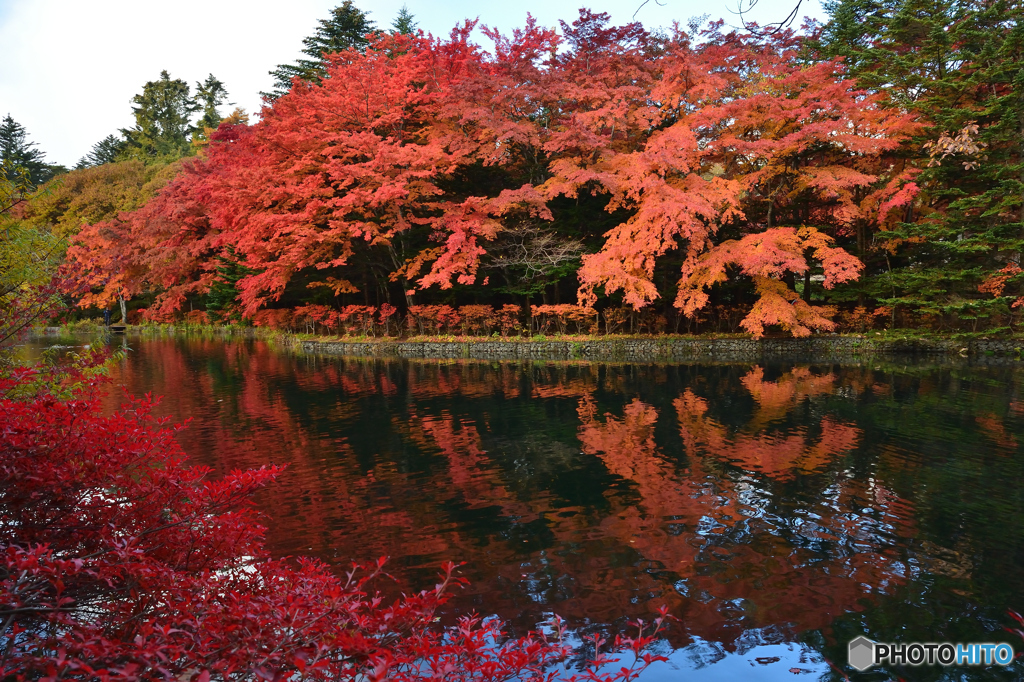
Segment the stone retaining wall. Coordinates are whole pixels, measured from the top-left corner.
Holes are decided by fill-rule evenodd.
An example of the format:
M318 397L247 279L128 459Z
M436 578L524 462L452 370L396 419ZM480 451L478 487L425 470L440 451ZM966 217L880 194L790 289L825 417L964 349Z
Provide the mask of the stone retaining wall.
M326 341L303 341L299 344L304 352L316 354L370 357L503 360L528 359L575 359L599 361L659 361L760 362L778 360L791 360L811 362L841 362L874 357L918 356L934 359L967 359L1002 363L1019 361L1024 340L980 340L965 342L946 340L874 340L868 337L846 336L820 336L801 339L710 339L700 338L600 339L585 341L484 340L460 342L410 342L390 341L368 342Z

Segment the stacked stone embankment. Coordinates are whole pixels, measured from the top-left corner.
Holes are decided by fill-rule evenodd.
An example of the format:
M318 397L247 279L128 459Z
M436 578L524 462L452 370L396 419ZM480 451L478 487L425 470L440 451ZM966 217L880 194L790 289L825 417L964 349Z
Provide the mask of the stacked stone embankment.
M730 338L671 338L595 339L583 341L490 339L445 342L441 341L301 341L302 351L315 354L368 357L503 360L529 359L534 360L570 359L599 361L676 362L761 362L777 360L790 360L814 362L837 362L865 360L875 357L913 356L936 360L941 358L1003 363L1020 361L1024 340L984 340L960 341L945 339L876 339L853 336L820 336L801 339L788 338L768 339Z

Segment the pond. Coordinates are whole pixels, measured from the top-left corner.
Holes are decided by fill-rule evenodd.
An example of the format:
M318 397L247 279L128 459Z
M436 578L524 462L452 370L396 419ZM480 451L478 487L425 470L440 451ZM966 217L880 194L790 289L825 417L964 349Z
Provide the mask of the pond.
M671 662L653 667L643 680L836 679L828 661L845 666L847 642L862 633L877 641L1010 642L1018 651L1024 644L1003 631L1009 608L1024 612L1024 456L1024 369L1016 367L928 366L900 360L865 366L690 365L370 360L305 356L274 348L261 340L130 339L131 350L113 371L114 385L165 396L157 411L192 424L178 436L191 458L218 471L287 463L286 473L257 499L267 518L269 547L277 555L314 555L343 570L351 561L390 557L390 571L406 590L430 586L442 561L459 560L472 584L450 603L450 613L496 614L521 632L557 613L567 620L573 636L624 631L627 619L648 618L664 603L679 619L660 646ZM1023 679L1020 662L1008 669L902 668L891 673L907 679ZM878 670L862 679L891 679Z

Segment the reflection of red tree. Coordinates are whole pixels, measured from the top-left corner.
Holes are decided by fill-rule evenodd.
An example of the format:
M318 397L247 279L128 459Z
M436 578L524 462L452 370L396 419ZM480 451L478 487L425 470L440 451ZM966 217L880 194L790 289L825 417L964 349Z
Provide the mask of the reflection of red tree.
M855 427L839 423L827 416L821 419L819 438L814 442L805 427L796 428L787 433L762 433L729 435L727 429L707 416L708 404L688 389L674 402L679 418L680 432L688 452L710 454L748 470L757 471L780 480L793 478L797 473L808 473L821 470L838 455L855 447L859 434ZM772 405L772 411L776 412L778 408Z
M834 390L836 378L832 373L821 375L813 375L808 368L796 367L773 382L764 380L764 370L758 365L739 380L758 403L758 414L751 420L750 427L755 428L786 415L795 403L805 398L830 393Z
M805 368L796 368L773 382L765 381L763 369L756 367L739 380L757 401L758 408L742 433L731 435L728 429L707 416L708 403L688 389L674 402L679 421L681 435L688 452L710 454L748 470L757 471L779 480L792 478L798 473L808 473L822 469L837 456L855 447L860 433L855 427L843 424L826 415L819 422L820 432L816 440L805 426L764 432L767 425L784 417L798 403L806 398L831 392L835 384L834 374L813 375Z
M538 511L517 500L500 479L500 471L489 459L481 446L479 433L473 422L459 420L446 413L436 417L419 415L414 412L408 416L405 426L397 420L392 423L395 430L403 433L425 451L440 450L447 459L447 480L439 487L449 495L458 495L471 508L501 506L503 516L512 516L526 520L538 517Z
M310 417L328 424L350 424L360 417L359 399L396 395L399 380L413 400L460 397L518 396L523 381L552 388L555 394L576 394L594 381L585 369L543 364L426 362L295 359L260 342L198 339L148 340L135 351L139 361L122 364L115 381L166 396L159 411L170 416L195 415L195 423L177 435L190 456L221 471L255 467L272 460L289 466L276 485L258 497L269 518L268 543L277 554L312 554L345 565L350 558L365 559L383 555L419 558L406 564L434 572L439 561L474 556L481 540L467 536L438 504L458 495L472 509L499 507L498 514L527 524L549 509L545 497L520 503L501 481L500 472L483 451L475 423L464 418L413 414L392 420L391 430L426 452L441 451L448 463L425 480L382 458L360 464L348 440L308 428ZM298 416L283 392L289 384L319 398L311 401L304 395L306 418ZM518 563L516 551L494 547L497 565ZM211 373L195 371L198 365L215 364L225 384L218 386ZM476 574L482 592L496 567ZM583 518L561 520L565 526L581 525ZM107 398L112 407L120 401L116 391ZM316 363L315 371L305 371L300 362Z
M567 362L530 365L529 370L531 377L531 397L538 398L551 398L578 397L591 394L597 388L597 378L594 366L588 363L582 364Z
M493 367L489 364L479 363L461 363L450 360L432 361L428 360L409 363L407 376L410 394L417 398L461 396L467 398L485 398L499 393L508 398L513 398L519 395L519 377L520 371L514 363L500 363Z
M1004 450L1016 449L1017 445L1016 438L1007 430L1005 425L1001 419L994 414L988 414L975 416L975 422L981 431L998 446Z
M668 602L694 635L729 643L742 627L788 622L796 629L824 627L835 613L855 608L867 585L887 585L902 580L877 527L905 536L912 509L883 488L842 478L802 514L773 509L764 485L783 483L797 472L819 467L857 440L855 432L843 442L841 424L826 416L817 432L839 427L819 454L825 436L799 435L791 452L782 447L796 431L782 432L779 423L800 400L828 392L824 379L799 372L771 383L751 372L743 382L758 399L758 413L736 438L707 416L707 402L688 391L675 402L689 457L687 472L660 451L655 429L660 412L637 398L626 403L619 413L602 416L592 395L636 394L636 375L610 367L599 380L596 368L568 363L484 363L296 360L259 342L154 340L139 345L140 361L122 365L117 380L168 396L160 407L165 415L195 415L196 423L178 435L190 455L221 470L256 467L271 460L290 465L277 484L259 499L269 518L268 542L276 554L315 554L344 568L348 560L393 555L392 572L412 582L429 577L444 559L466 560L473 585L453 603L453 608L496 614L530 627L542 613L555 610L574 622L610 622L622 616L646 616L655 606ZM508 468L486 451L487 411L466 415L448 398L505 399L519 395L550 401L571 399L578 407L580 449L623 483L604 489L605 507L561 507L543 482L526 492ZM418 454L418 465L408 467L401 458L357 451L350 439L372 400L389 400L402 407L372 427L387 431ZM767 480L721 477L718 448L731 459L760 435L763 450L751 469L765 472ZM666 369L651 367L643 378L661 381ZM214 364L220 372L196 372L196 366ZM465 518L495 518L474 528ZM760 434L770 421L777 432ZM529 549L540 531L546 536ZM769 457L772 447L786 454Z
M689 598L675 598L673 607L693 634L728 642L737 634L733 629L786 623L798 630L826 627L840 613L856 609L873 588L903 582L906 569L889 548L888 532L907 531L906 525L890 508L900 508L893 494L874 484L842 478L815 506L788 523L771 510L772 497L750 480L733 481L714 474L700 457L691 457L685 473L659 453L653 436L658 410L636 399L626 405L621 418L610 415L598 420L593 402L586 398L579 400L580 438L584 452L599 456L611 472L631 482L639 501L604 518L600 529L676 578L678 589ZM720 447L747 459L775 462L774 473L798 451L797 461L819 461L824 457L799 437L797 449L786 440L759 442L754 439L728 441L717 426L703 417L708 406L688 390L676 403L684 440L703 443L712 451ZM833 435L838 444L853 445L856 435L839 428ZM759 445L754 455L743 454L742 447ZM783 455L765 455L773 448L781 448ZM870 515L863 512L868 505L874 508Z

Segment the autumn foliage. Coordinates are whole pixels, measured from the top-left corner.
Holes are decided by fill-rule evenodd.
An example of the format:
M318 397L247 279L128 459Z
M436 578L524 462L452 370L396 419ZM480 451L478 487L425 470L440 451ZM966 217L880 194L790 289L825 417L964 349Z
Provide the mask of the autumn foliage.
M94 379L79 369L40 382L37 370L22 370L0 380L0 515L3 525L0 566L0 669L5 679L247 679L284 680L298 674L306 679L355 680L456 680L557 679L551 667L571 651L558 638L562 625L554 622L554 638L536 634L508 640L496 621L468 614L450 629L435 625L435 612L462 582L453 563L445 565L435 588L388 601L373 588L384 575L384 561L353 567L340 578L316 560L270 559L263 546L263 530L247 499L281 473L277 465L233 472L214 482L205 467L189 465L173 433L151 416L151 397L130 401L108 417L101 414ZM644 650L658 637L664 614L633 639L619 638L613 647L631 651L621 671L605 674L596 671L615 659L599 652L588 665L586 680L630 680L659 657Z
M679 30L658 40L636 23L612 28L606 15L584 10L558 33L531 20L508 36L484 27L489 51L471 42L472 21L459 26L447 37L378 35L366 50L337 53L322 83L297 82L290 92L265 107L259 124L222 125L202 158L186 162L177 178L141 209L84 228L69 256L94 287L82 304L106 304L118 296L156 295L147 317L165 320L209 291L227 254L246 269L236 283L238 309L257 324L276 324L269 308L331 307L334 313L294 312L330 329L370 328L373 308L393 305L415 329L508 331L509 324L444 311L460 307L430 292L470 292L519 306L503 293L547 277L585 246L577 271L579 314L541 313L540 327L592 329L599 309L625 307L629 316L664 298L691 317L710 304L708 290L724 280L737 280L748 292L743 327L758 337L773 324L796 335L832 328L829 309L811 301L812 272L822 276L825 288L857 277L862 264L842 246L881 229L915 197L914 170L894 165L892 155L917 126L909 116L882 105L885 97L858 90L839 60L801 61L801 40L786 32L767 37L722 31L718 24L695 36ZM510 264L508 241L525 226L537 234ZM802 301L794 290L795 277L806 278ZM666 266L680 273L676 280L655 273ZM586 219L572 205L587 207Z

